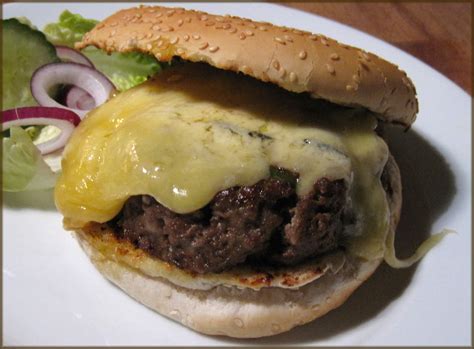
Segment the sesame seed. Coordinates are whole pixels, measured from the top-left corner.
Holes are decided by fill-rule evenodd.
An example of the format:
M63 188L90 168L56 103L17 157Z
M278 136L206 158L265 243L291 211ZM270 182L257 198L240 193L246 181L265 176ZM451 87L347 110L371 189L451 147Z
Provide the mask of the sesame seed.
M130 47L136 47L137 44L137 40L133 38L130 38L127 42L127 46Z
M326 39L325 38L321 38L321 43L326 46L330 46L329 45Z
M155 17L158 18L162 16L162 12L161 14L160 12L156 14Z
M335 72L335 70L333 66L329 64L327 64L325 65L327 70L330 74L334 74Z
M162 27L162 31L165 32L170 32L174 30L175 29L171 26L165 25L166 26Z
M205 15L201 16L200 20L203 21L207 21L208 19L209 18Z
M182 55L184 52L184 50L182 48L178 48L177 50L176 48L176 52L178 55Z
M177 26L182 26L184 22L181 18L177 23L179 25Z
M294 72L290 72L289 77L289 78L291 82L295 82L297 80L297 76Z
M142 17L142 14L138 13L134 16L138 19Z
M175 10L170 10L166 12L168 17L171 17L175 12Z
M247 65L244 65L241 67L241 71L246 74L250 74L252 73L252 69L248 66Z
M353 91L354 89L355 88L351 85L346 85L346 90L349 91Z
M110 26L113 27L118 25L118 22L114 22L110 23Z
M267 31L267 28L263 26L260 26L257 28L261 31Z
M156 9L148 9L147 12L150 13L155 13L156 11Z
M287 44L285 42L282 38L278 37L274 37L274 40L279 43L285 45Z
M109 37L111 37L115 35L116 34L116 30L112 30L109 35Z
M152 34L151 32L147 34L146 37L148 39L149 39L153 36L153 32Z
M253 29L257 29L257 26L254 24L253 23L249 23L249 27L251 27Z
M140 40L144 39L145 35L146 34L140 33L137 37L138 40Z
M198 34L194 35L193 36L192 35L193 39L198 40L201 38L200 35L196 35Z
M309 39L313 41L317 41L318 37L316 35L312 35L308 37L310 38Z
M358 53L361 58L368 62L372 61L371 60L369 56L366 52L360 51Z
M246 36L244 33L240 33L239 36L240 39L243 40L247 37Z
M209 44L206 42L204 42L202 43L197 47L201 50L203 50L208 47Z
M353 75L352 78L354 81L354 82L359 83L360 83L360 79L358 75Z
M153 25L152 28L152 30L156 31L160 31L161 29L162 28L158 25Z
M248 30L247 30L243 33L247 36L253 36L254 34L252 31Z
M209 48L210 53L211 52L215 52L219 50L219 47L217 46L213 46Z
M276 60L274 60L272 66L273 64L274 69L279 70L280 66L280 63Z
M229 32L230 33L232 34L237 32L237 28L233 27L235 28L231 28Z
M289 42L293 42L293 40L290 36L286 35L284 35L284 39Z
M224 23L222 26L223 29L227 29L231 28L231 25L228 23Z
M332 53L330 56L331 59L335 61L339 60L340 57L339 56L337 53Z
M302 60L306 59L307 55L307 52L303 50L304 51L299 52L298 57Z
M390 94L391 95L393 95L397 89L395 86L391 91Z
M269 81L270 79L267 73L266 72L262 72L262 80L265 81Z
M185 41L189 41L190 38L189 35L188 36L187 34L183 36L183 38Z
M207 21L205 24L205 26L212 26L216 23L212 21L211 21Z
M176 37L170 40L170 44L175 45L177 42L178 44L179 39L180 38Z
M297 35L304 35L304 32L299 30L293 30L292 32Z
M160 47L164 44L164 41L163 40L159 40L157 43L157 46Z
M146 49L149 50L153 49L152 48L152 43L151 45L150 43L146 45Z
M185 17L185 21L188 23L189 23L193 20L192 19L191 17L187 17L186 19Z
M223 22L225 19L222 17L215 17L215 20L218 22Z

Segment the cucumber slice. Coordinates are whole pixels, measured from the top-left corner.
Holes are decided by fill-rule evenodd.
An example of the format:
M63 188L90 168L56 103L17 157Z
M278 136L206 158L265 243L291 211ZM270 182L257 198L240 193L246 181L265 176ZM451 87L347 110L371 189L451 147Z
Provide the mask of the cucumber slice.
M42 32L32 29L30 26L20 23L16 18L2 20L3 40L2 46L3 50L2 57L3 90L2 101L3 110L26 106L33 106L37 104L30 91L30 82L32 75L37 68L46 64L60 61L56 54L55 47L47 41L45 36Z

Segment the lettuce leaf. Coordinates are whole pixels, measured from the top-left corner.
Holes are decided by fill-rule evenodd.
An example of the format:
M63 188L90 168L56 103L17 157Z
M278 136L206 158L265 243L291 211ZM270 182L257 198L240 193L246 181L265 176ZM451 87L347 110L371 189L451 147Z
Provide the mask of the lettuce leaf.
M113 53L109 55L103 51L93 47L88 47L82 51L93 63L97 69L106 75L114 84L119 91L123 91L135 86L147 80L148 77L158 73L161 69L160 65L156 59L152 56L136 52L124 53ZM59 22L46 25L43 31L47 36L48 40L57 45L64 45L74 47L74 44L82 39L83 35L92 29L99 21L84 18L80 15L72 13L66 10L59 16Z
M10 130L10 137L3 137L3 191L21 191L45 189L54 187L56 180L56 175L46 163L37 147L33 143L27 132L22 127L12 127Z
M99 21L91 19L86 19L78 14L74 14L67 10L64 10L59 17L59 22L47 24L43 30L50 42L56 45L63 45L73 47L75 43L81 40L84 34L93 29L94 27Z
M133 87L147 80L151 76L161 71L161 67L157 60L152 56L136 52L122 53L113 53L108 56L105 52L93 47L88 47L82 51L93 63L97 69L106 75L113 83L118 91L124 91Z

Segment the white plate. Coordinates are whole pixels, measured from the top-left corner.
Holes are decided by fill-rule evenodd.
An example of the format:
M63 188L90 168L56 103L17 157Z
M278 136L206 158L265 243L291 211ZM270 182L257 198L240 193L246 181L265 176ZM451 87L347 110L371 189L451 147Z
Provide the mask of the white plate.
M447 227L457 230L458 234L449 236L415 268L397 271L384 266L341 307L320 320L272 338L244 341L200 335L160 316L134 301L102 278L91 265L74 240L61 228L61 216L54 210L51 193L35 194L5 195L3 235L3 312L5 345L224 345L249 344L370 345L470 345L471 341L471 238L471 98L449 80L413 57L377 39L348 27L320 17L275 5L243 3L233 4L209 3L190 3L182 6L221 14L229 13L326 34L346 43L361 47L394 61L413 79L419 93L420 109L419 118L410 132L403 134L399 128L392 137L404 143L390 142L402 169L405 188L404 211L399 233L408 243L399 244L406 255L425 235ZM73 3L47 4L16 3L3 5L4 17L25 16L39 27L56 20L65 8L87 17L101 19L128 4Z

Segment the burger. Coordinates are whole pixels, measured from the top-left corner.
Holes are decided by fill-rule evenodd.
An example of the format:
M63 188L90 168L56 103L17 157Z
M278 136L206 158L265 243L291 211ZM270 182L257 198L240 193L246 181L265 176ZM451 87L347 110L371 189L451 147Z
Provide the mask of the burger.
M401 208L401 182L398 168L382 136L384 124L399 124L407 128L414 122L418 109L415 88L405 72L380 57L320 35L231 16L222 16L178 8L144 6L116 12L85 35L77 49L92 45L109 52L139 52L151 54L162 62L171 62L162 72L136 87L116 95L90 113L77 128L64 151L61 174L55 190L55 203L64 217L64 228L72 230L97 270L132 297L161 314L201 333L251 338L274 335L311 321L342 304L376 269L383 260L398 266L393 250L394 235Z

